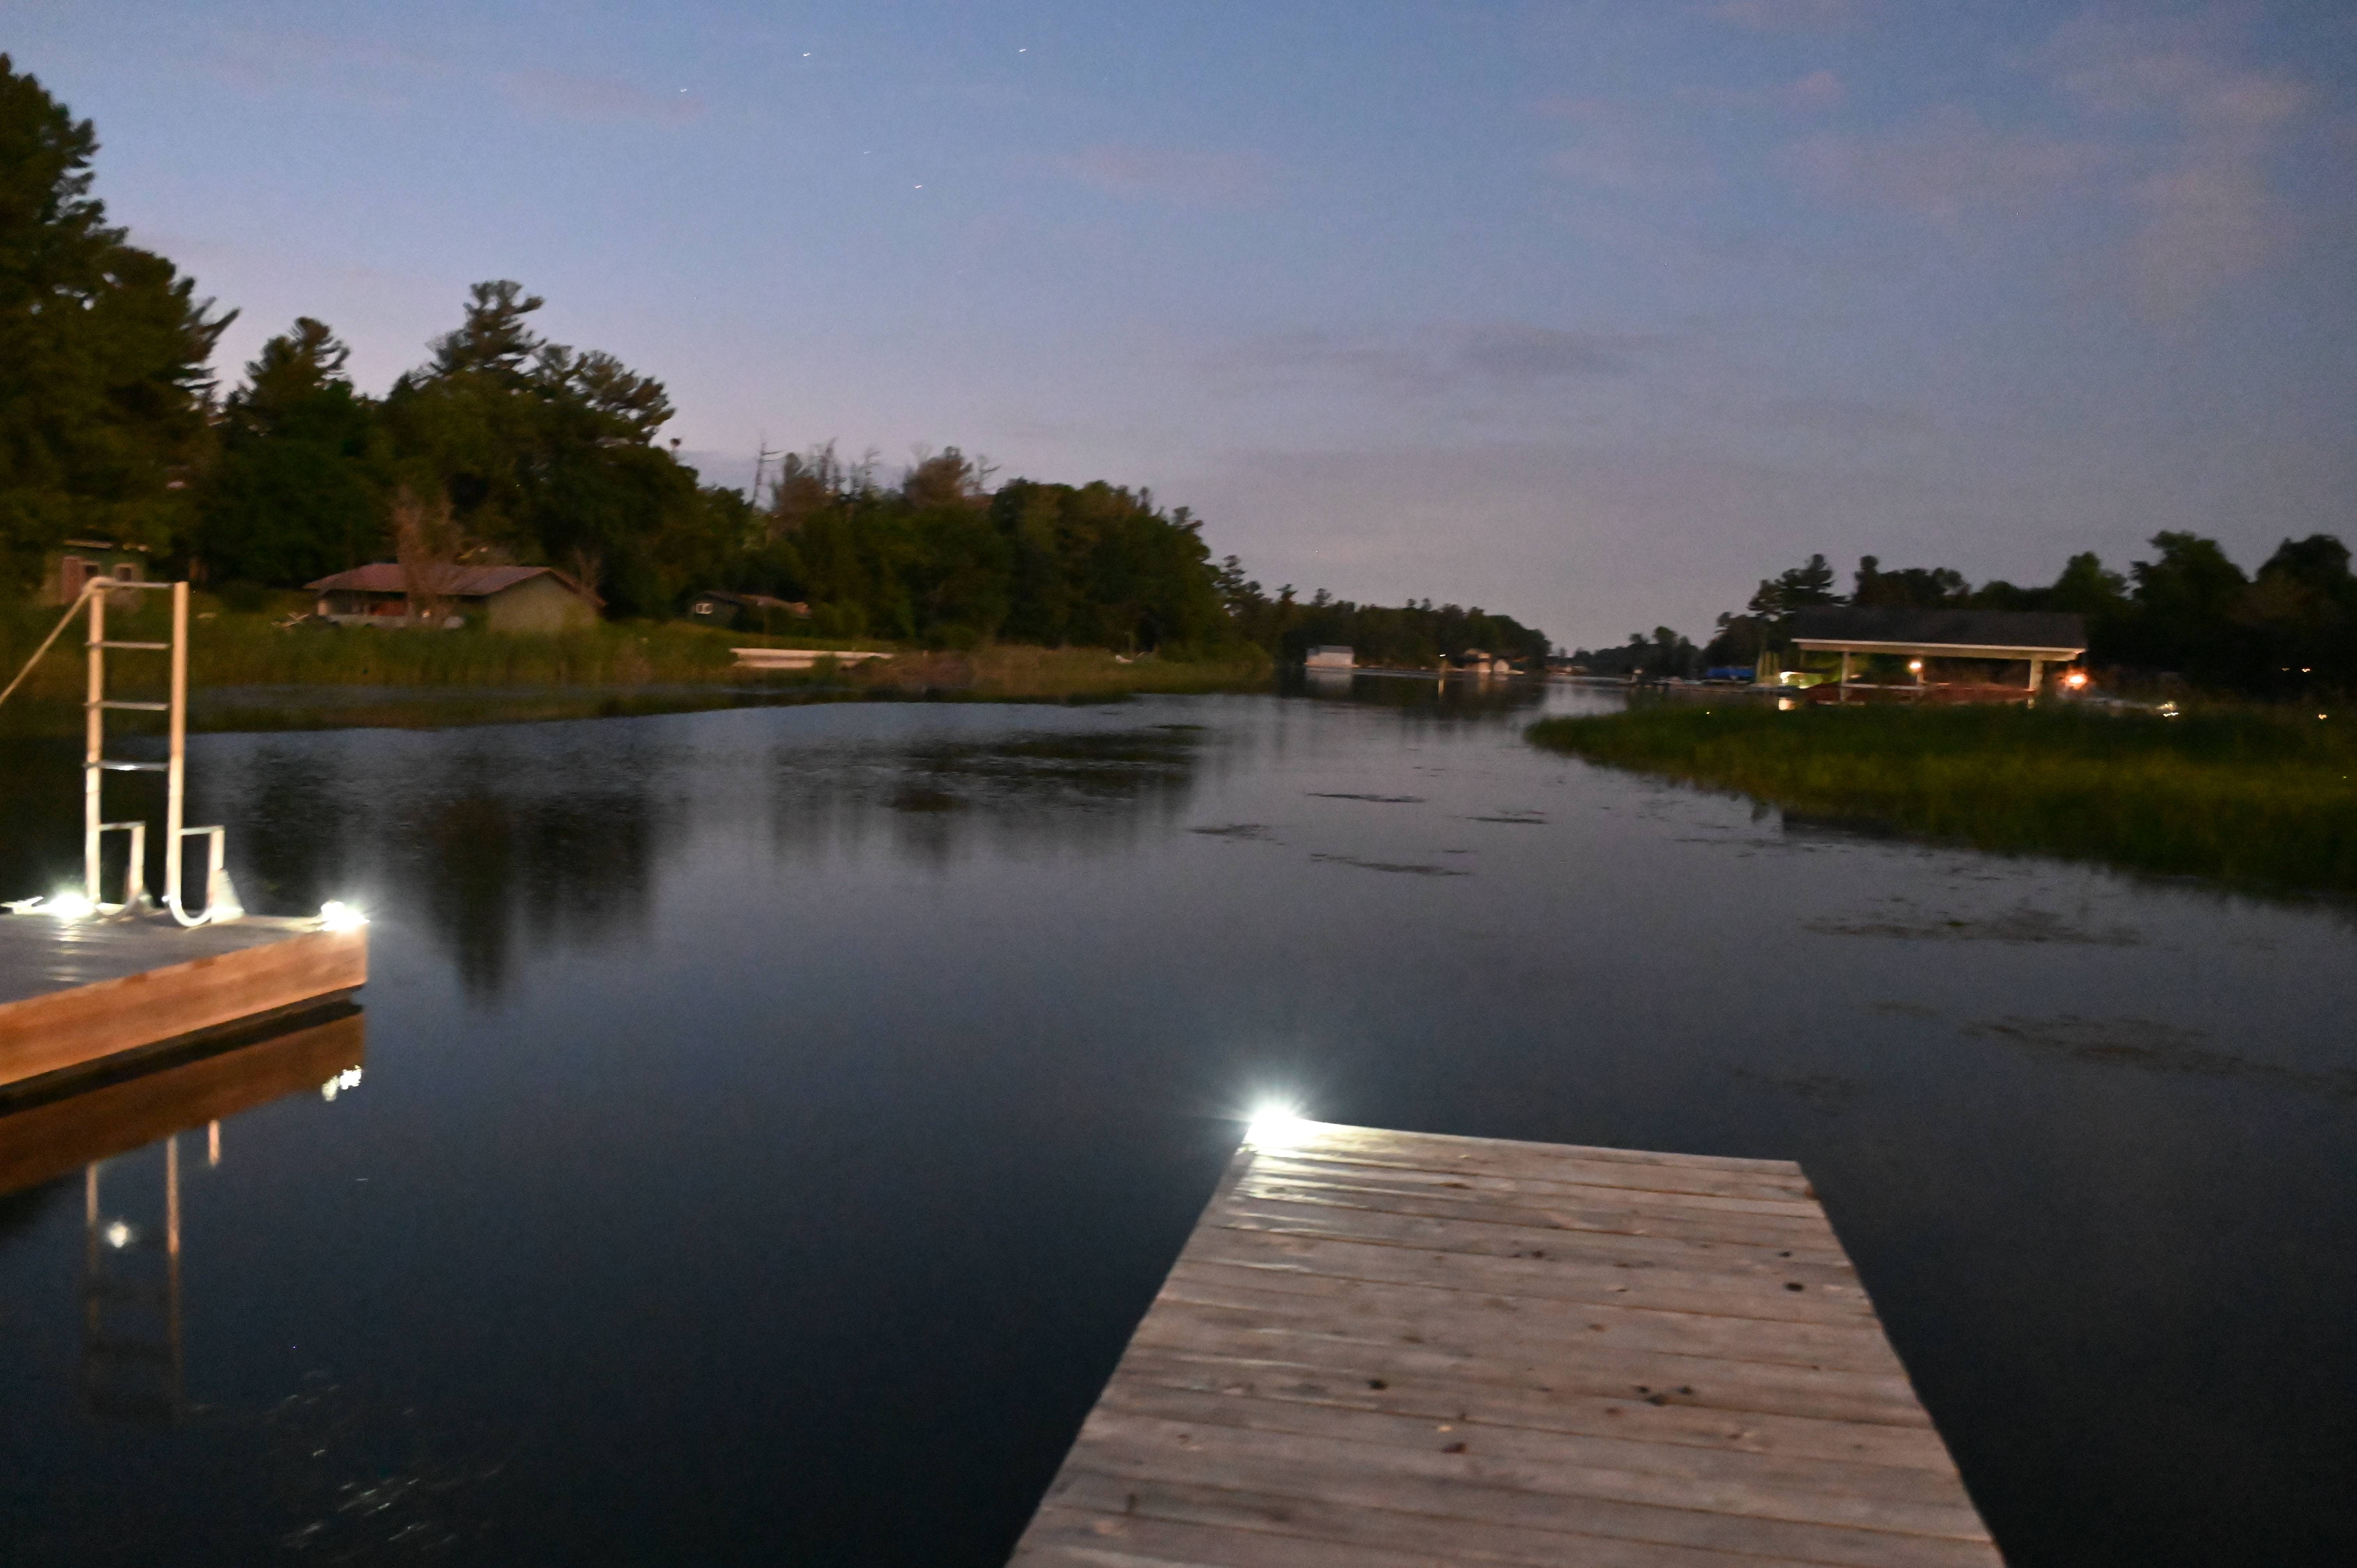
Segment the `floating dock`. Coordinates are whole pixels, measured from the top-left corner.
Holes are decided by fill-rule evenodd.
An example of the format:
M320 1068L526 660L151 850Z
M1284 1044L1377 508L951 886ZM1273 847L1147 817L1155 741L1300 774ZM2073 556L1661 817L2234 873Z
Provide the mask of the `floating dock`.
M2002 1562L1801 1168L1794 1164L1427 1135L1298 1122L1241 1148L1013 1554L1021 1568L1440 1568L1452 1564L1578 1564L1585 1568L1742 1568L1746 1563L1988 1568Z
M346 1000L367 981L367 929L325 929L317 920L253 917L188 929L159 919L62 918L38 910L0 916L0 1098L145 1052Z

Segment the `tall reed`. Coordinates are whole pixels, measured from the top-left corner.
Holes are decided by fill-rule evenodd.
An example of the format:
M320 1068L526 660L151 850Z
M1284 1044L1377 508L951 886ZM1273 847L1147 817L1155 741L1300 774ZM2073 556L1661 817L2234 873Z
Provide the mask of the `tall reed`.
M1739 701L1721 705L1665 704L1600 716L1544 720L1527 732L1534 743L1596 761L1749 795L1800 813L1878 825L1992 850L2039 853L2269 889L2357 892L2357 725L2347 715L2242 709L2166 717L2071 709L1808 707L1784 713Z

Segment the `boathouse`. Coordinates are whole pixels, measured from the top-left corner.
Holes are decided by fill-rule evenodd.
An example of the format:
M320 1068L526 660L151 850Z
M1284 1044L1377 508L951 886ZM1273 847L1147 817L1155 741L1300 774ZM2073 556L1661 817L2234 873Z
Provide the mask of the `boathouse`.
M440 569L445 578L439 597L450 604L453 620L479 622L494 632L553 633L586 629L596 623L601 600L566 574L546 566L451 566ZM407 569L395 563L376 563L323 578L307 585L317 597L317 614L339 625L401 627L412 625Z
M1305 657L1305 668L1313 671L1351 671L1355 667L1354 648L1345 645L1324 645L1308 648Z
M1954 682L1927 679L1930 660L2027 665L2027 681L2011 683L2014 691L2040 692L2046 664L2071 664L2086 651L2083 619L2076 614L1875 607L1807 608L1792 615L1792 641L1800 650L1839 654L1841 687L1851 685L1855 657L1892 656L1908 659L1916 689ZM2004 682L1966 681L1962 685L1998 685Z

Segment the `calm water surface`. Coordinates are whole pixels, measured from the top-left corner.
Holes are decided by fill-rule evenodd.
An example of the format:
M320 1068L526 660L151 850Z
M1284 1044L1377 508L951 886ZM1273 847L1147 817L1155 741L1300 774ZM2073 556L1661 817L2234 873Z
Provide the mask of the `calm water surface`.
M376 915L365 1015L226 1070L267 1102L180 1135L179 1416L160 1425L105 1391L136 1357L89 1328L83 1174L0 1198L0 1556L12 1564L318 1563L990 1564L1000 1563L1205 1199L1252 1099L1282 1091L1321 1118L1409 1129L1802 1160L2001 1543L2015 1564L2345 1564L2357 1541L2357 926L2345 909L2276 906L2088 870L1852 837L1532 750L1519 737L1537 702L1362 679L1352 695L1150 700L1115 706L846 705L444 731L205 736L195 774L253 908L300 911L344 896ZM31 891L74 854L70 769L21 741L0 782L2 892ZM104 1164L101 1216L135 1238L98 1265L134 1271L163 1219L166 1150L158 1142ZM364 1048L331 1100L313 1085Z

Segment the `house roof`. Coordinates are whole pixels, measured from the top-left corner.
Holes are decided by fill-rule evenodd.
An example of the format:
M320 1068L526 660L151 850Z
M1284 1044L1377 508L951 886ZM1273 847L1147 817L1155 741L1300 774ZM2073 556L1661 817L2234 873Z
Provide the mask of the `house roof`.
M2087 643L2083 618L2075 614L1955 609L1921 609L1889 607L1829 607L1800 609L1792 616L1792 639L1799 643L1878 644L1914 649L2027 650L2083 652Z
M540 575L552 576L571 591L595 602L597 598L564 572L544 566L450 566L442 592L447 597L468 598L489 597ZM374 563L326 577L307 585L309 591L404 594L409 590L406 570L398 563Z

